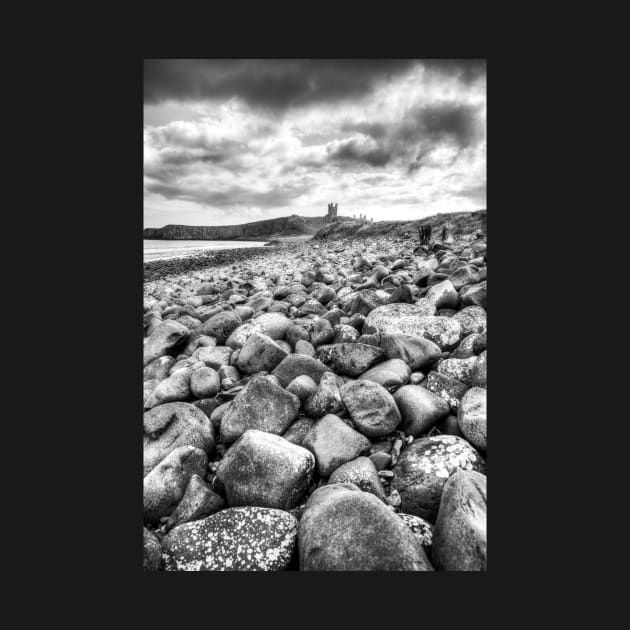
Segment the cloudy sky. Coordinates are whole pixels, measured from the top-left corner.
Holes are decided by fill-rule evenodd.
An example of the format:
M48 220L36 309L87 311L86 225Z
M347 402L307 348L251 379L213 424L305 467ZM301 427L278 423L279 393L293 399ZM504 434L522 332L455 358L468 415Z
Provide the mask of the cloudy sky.
M170 223L193 225L226 225L290 215L323 216L330 201L338 203L340 216L362 212L374 220L419 218L439 212L464 211L486 208L486 66L484 61L392 60L144 60L144 225L157 228Z

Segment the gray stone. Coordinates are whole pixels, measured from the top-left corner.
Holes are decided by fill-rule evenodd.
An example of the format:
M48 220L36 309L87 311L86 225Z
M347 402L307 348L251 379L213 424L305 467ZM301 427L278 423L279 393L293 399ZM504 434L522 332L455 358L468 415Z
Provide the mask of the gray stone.
M487 394L486 389L479 387L473 387L464 394L458 412L458 423L461 431L465 438L474 446L485 453L487 447Z
M306 401L304 405L304 412L308 417L316 419L320 418L327 414L335 414L343 410L343 403L341 397L338 381L338 377L332 373L324 373L316 390Z
M319 383L322 375L326 372L332 371L326 365L314 358L303 355L292 354L285 358L272 372L279 380L282 386L285 387L295 378L302 375L308 375L317 383Z
M156 536L145 527L143 529L143 570L150 571L159 571L162 565L161 550L161 545Z
M359 343L342 343L338 344L334 344L330 350L330 360L329 364L335 372L349 376L356 377L364 372L376 363L383 360L386 356L384 351L380 348L370 345Z
M306 399L317 391L318 387L317 383L309 376L303 375L304 376L299 376L291 381L286 387L286 391L295 394L300 400L303 403Z
M393 397L385 388L369 380L360 380L347 383L341 388L341 394L342 400L352 420L358 431L371 438L380 437L387 435L394 431L401 422L401 416Z
M382 484L375 466L371 459L362 455L338 467L331 475L328 484L341 483L353 483L363 491L370 492L383 501L385 500L385 495Z
M257 506L289 510L296 506L306 491L311 480L315 467L315 458L309 450L291 443L281 436L255 430L248 430L228 449L217 469L217 476L224 485L228 506Z
M412 370L421 370L433 364L440 356L442 351L438 345L431 341L421 336L413 336L400 333L386 333L381 335L380 340L380 345L390 359L399 358L406 362Z
M189 335L189 330L183 325L172 320L166 320L159 324L152 332L144 346L143 353L143 361L145 366L158 358L171 352L172 350L186 341Z
M215 338L219 346L223 345L233 331L242 324L241 318L232 311L223 311L214 315L204 322L201 330L203 334L211 336Z
M448 403L434 393L419 385L407 385L397 390L393 397L401 414L402 420L400 427L406 434L418 437L425 433L449 413L450 407Z
M391 392L397 389L408 382L411 375L411 369L404 360L395 358L383 362L369 369L358 377L359 380L369 380L378 384Z
M288 353L269 337L257 332L253 332L247 339L240 350L236 364L240 371L246 374L254 374L261 371L271 372L282 360L288 356Z
M194 371L190 378L190 389L193 395L198 398L209 398L216 395L220 388L220 382L218 374L214 369L208 367L204 367Z

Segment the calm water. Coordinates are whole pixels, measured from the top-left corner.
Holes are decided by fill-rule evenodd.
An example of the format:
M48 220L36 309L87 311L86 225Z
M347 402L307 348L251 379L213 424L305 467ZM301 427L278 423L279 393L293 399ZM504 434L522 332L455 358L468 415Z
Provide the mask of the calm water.
M196 252L207 250L218 250L236 248L259 247L264 246L265 241L229 241L225 240L217 241L189 240L144 240L144 261L147 261L159 259L186 256Z

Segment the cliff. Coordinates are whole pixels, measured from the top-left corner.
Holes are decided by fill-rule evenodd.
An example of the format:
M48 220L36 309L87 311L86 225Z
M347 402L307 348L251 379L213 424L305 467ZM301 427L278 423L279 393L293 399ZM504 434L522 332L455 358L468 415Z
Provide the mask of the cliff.
M143 239L192 240L245 240L264 239L282 236L290 236L308 234L315 234L317 230L325 225L325 217L301 217L297 215L246 223L238 225L220 226L203 226L167 225L161 228L144 228L143 233Z

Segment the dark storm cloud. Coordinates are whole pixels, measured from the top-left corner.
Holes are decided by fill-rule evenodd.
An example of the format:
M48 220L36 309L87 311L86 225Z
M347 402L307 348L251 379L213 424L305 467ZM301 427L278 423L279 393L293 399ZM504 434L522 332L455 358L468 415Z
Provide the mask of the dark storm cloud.
M334 101L368 94L378 81L400 74L420 62L431 70L449 75L456 75L466 82L485 74L485 62L465 60L430 60L426 61L393 59L363 60L144 60L144 98L146 105L170 100L181 101L196 101L239 97L251 104L280 110L290 106Z
M330 158L334 161L339 162L350 162L369 165L375 167L381 167L386 165L392 158L391 152L383 147L372 148L361 145L355 138L341 142L337 147L329 151Z

